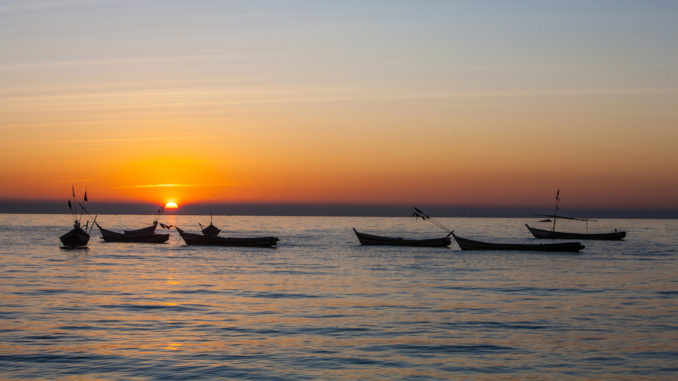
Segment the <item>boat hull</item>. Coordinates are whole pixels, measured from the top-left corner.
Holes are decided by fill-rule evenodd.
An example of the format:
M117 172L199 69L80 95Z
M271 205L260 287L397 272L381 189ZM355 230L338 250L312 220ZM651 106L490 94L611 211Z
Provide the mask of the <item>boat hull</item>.
M553 244L530 244L508 243L490 243L467 239L453 234L453 236L462 250L499 250L522 251L558 252L578 252L584 248L582 244L578 242L552 243Z
M540 229L532 227L525 225L535 238L544 239L577 239L600 240L623 240L626 236L626 231L618 231L606 233L574 233L562 232Z
M279 239L275 237L261 237L239 238L212 236L209 237L204 235L186 232L176 226L177 230L184 241L188 245L213 246L238 247L275 247Z
M152 225L144 228L132 230L124 230L124 234L130 236L146 236L154 234L158 223L157 221L154 221Z
M118 242L141 243L163 243L169 240L169 234L155 234L153 233L145 235L133 234L124 234L102 228L101 226L98 226L99 230L100 230L102 239L106 242Z
M451 237L445 237L429 239L406 239L398 237L386 237L358 232L355 228L353 230L357 237L361 245L372 246L404 246L427 247L448 247L451 243Z
M90 235L81 228L77 227L59 237L64 247L69 248L78 248L83 247L87 245L90 238Z

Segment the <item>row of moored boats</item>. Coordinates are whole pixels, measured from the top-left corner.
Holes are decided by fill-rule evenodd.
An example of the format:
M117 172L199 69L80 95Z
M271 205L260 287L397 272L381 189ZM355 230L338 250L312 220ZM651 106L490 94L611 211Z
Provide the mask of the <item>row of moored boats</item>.
M155 233L158 226L168 230L174 227L187 245L247 247L276 247L279 238L271 236L247 237L220 237L221 230L211 223L205 227L201 225L200 233L188 232L176 226L159 223L157 219L150 226L118 232L103 228L94 218L91 225L87 222L84 227L80 225L83 212L87 212L83 203L77 203L74 208L69 200L68 205L73 213L74 221L73 229L60 237L64 248L82 248L87 246L91 231L95 225L99 229L102 239L107 242L146 243L166 243L170 237L169 233ZM423 239L413 239L375 235L353 230L361 245L433 247L448 247L453 237L462 250L506 250L529 251L577 252L585 248L579 241L542 243L502 242L504 243L478 241L458 236L453 231L415 207L412 216L430 222L448 233L442 237ZM556 206L553 215L541 215L553 218L553 226L551 230L541 229L525 225L532 235L538 239L583 240L623 240L627 232L619 231L604 233L588 233L588 220L558 216L559 190L556 195ZM557 218L587 221L587 233L560 232L555 229ZM77 211L78 204L81 208L79 218ZM73 201L75 204L75 192L73 192ZM86 191L83 202L87 201ZM550 218L542 222L551 222ZM163 212L163 207L158 212Z
M276 247L279 238L271 236L249 237L224 237L219 235L221 230L211 223L206 227L201 226L200 233L188 232L176 226L167 225L154 221L150 226L139 229L125 230L118 232L104 228L95 220L92 225L96 225L101 234L101 238L106 242L145 243L164 243L168 241L170 233L156 233L157 226L167 229L175 228L187 245L247 247ZM453 238L462 250L508 250L531 251L578 252L585 247L579 242L531 243L502 243L484 242L461 237L451 231L446 236L426 239L413 239L397 237L382 236L360 232L354 228L353 230L361 245L378 246L449 247ZM626 232L618 231L607 233L571 233L540 229L525 225L536 238L549 239L584 239L607 240L621 240L626 236ZM87 231L89 222L84 228L80 226L80 222L76 220L73 229L61 237L62 244L67 248L83 248L89 243L91 228Z
M98 222L94 221L93 225L96 225L101 234L101 238L106 242L145 243L152 243L156 244L168 242L170 233L156 233L156 229L159 225L163 228L168 230L173 228L177 230L184 241L188 245L215 246L252 247L275 247L279 239L271 236L239 238L219 236L220 230L211 223L202 229L200 234L188 232L176 226L162 224L155 220L150 226L139 229L125 230L118 232L103 228ZM73 229L60 237L62 243L64 248L81 248L86 247L89 241L91 229L87 230L87 225L82 227L79 220L75 220Z

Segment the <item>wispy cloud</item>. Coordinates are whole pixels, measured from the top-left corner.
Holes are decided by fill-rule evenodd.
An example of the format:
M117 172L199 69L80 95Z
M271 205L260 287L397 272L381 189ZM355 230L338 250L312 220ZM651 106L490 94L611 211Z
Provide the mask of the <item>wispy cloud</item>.
M0 5L0 13L9 12L16 12L39 11L64 8L70 8L87 6L110 3L119 2L122 0L51 0L29 1L7 1Z
M143 142L146 141L176 141L199 140L207 140L212 139L212 137L206 136L199 137L193 136L170 136L168 137L159 137L137 138L111 138L89 139L64 139L60 140L56 139L34 141L33 143L58 144L78 144L107 143Z
M304 86L286 86L274 88L249 88L229 89L201 88L169 89L161 91L136 91L62 94L58 95L10 96L0 97L0 112L6 112L10 109L14 112L39 112L76 110L80 111L160 108L164 110L191 107L214 107L228 105L244 105L318 103L393 100L426 99L485 98L538 97L556 97L586 95L625 95L678 94L678 87L575 88L536 89L532 90L515 89L485 90L476 91L468 90L449 90L432 91L423 88L418 90L406 89L397 86L375 89L360 85L342 87Z
M77 179L61 180L57 181L58 183L67 184L86 183L93 183L102 181L97 179L91 178L75 178Z
M178 184L170 183L168 184L154 184L132 185L123 185L114 187L114 189L129 189L150 188L160 188L171 187L169 188L176 187L201 187L205 184Z
M236 186L247 185L251 185L255 183L249 182L231 182L229 183L207 184L178 184L174 183L162 184L151 184L129 185L123 185L112 187L115 189L137 189L160 188L176 188L199 187L207 187L211 186L215 187Z
M59 60L55 61L33 61L10 63L0 63L0 70L29 70L49 68L66 68L88 66L117 66L129 64L152 64L172 62L188 62L218 60L251 58L256 56L250 54L248 55L220 54L222 55L195 55L173 56L148 56L128 57L124 58L120 57L114 57L102 59Z

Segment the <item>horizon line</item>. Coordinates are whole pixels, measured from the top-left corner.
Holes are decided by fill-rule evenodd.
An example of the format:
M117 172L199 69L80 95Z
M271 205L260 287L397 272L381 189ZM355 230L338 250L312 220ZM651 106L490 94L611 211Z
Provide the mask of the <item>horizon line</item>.
M549 209L546 205L472 205L437 203L373 203L339 202L217 202L206 203L183 204L178 209L164 210L167 215L229 215L258 216L329 216L362 217L409 217L414 207L424 208L428 214L438 217L537 218L536 213ZM645 218L678 219L678 207L605 207L575 206L561 209L564 215L593 218ZM50 200L41 201L31 200L0 200L0 214L70 214L63 200L54 201ZM118 202L114 201L98 202L89 201L90 214L135 215L156 215L159 203L145 202Z

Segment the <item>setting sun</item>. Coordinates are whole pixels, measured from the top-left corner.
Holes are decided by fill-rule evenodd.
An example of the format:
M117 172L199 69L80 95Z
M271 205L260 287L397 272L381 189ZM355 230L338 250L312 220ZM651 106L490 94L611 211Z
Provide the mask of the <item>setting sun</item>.
M177 203L173 201L170 201L165 204L165 208L169 209L173 209L178 208L178 204Z

